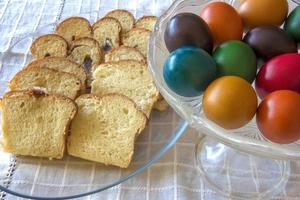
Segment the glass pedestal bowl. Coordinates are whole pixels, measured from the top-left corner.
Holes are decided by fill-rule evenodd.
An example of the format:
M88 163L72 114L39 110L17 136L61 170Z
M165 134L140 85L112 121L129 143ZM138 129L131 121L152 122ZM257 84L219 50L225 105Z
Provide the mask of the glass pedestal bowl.
M148 48L148 60L150 68L156 83L162 95L178 114L188 122L190 126L196 129L201 133L207 135L200 140L195 151L196 160L206 182L223 195L229 198L233 197L241 199L249 198L262 199L268 198L280 192L286 185L290 172L290 161L300 160L300 145L299 141L295 143L287 145L282 145L269 142L264 139L258 129L254 120L244 127L236 130L226 130L218 126L206 118L202 110L201 102L202 98L201 96L190 98L180 96L170 90L164 81L163 76L163 66L166 59L169 54L164 42L164 33L167 24L171 17L179 13L188 12L199 14L205 5L216 0L177 0L172 5L159 19L151 36ZM233 184L233 175L230 169L247 167L251 169L253 173L251 178L253 189L249 185L249 179L237 184ZM269 166L271 178L261 177L260 170ZM236 7L240 4L240 0L226 0L224 1ZM289 1L290 11L299 4L295 1ZM227 176L227 181L221 183L218 179L223 176ZM265 184L267 178L270 183Z

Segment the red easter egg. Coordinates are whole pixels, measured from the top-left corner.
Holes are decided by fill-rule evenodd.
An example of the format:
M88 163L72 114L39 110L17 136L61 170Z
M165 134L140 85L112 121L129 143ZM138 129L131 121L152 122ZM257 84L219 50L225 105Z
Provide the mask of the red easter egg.
M255 84L257 92L261 99L262 99L268 94L274 91L279 90L291 90L300 93L300 54L294 53L290 53L286 54L280 55L269 60L266 64L262 66L258 74L257 75Z

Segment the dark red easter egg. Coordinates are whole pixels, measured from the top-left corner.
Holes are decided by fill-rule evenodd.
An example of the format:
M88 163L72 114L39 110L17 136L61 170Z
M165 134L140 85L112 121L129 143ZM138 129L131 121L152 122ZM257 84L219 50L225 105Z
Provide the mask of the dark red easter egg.
M259 95L262 99L268 94L274 91L279 90L291 90L300 93L300 54L294 53L288 53L290 54L285 54L277 56L270 60L264 65L260 69L259 73L257 74L255 86L256 86L256 90Z

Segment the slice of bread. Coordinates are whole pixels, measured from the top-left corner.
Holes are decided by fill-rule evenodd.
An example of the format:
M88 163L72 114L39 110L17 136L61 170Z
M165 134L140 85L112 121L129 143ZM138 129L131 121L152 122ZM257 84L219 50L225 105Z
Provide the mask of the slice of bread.
M2 101L2 132L3 140L2 138L3 151L11 153L21 155L55 158L59 159L63 157L65 146L65 138L66 134L69 129L69 124L75 115L77 110L75 103L71 100L61 95L49 95L39 91L12 91L4 94Z
M25 90L30 89L39 88L47 93L54 94L59 94L64 95L74 100L79 94L81 90L81 83L79 79L75 76L71 74L44 67L27 67L17 73L10 82L8 87L12 90Z
M125 96L116 94L109 94L102 97L90 94L86 94L77 98L76 101L79 109L77 114L72 122L70 135L68 139L67 149L69 154L77 157L102 163L106 165L114 165L123 168L127 168L131 161L134 151L134 143L136 136L142 132L146 125L147 119L145 115L137 109L135 103Z
M135 28L139 28L146 29L150 31L153 31L154 29L155 24L157 20L157 17L155 16L144 16L140 18L136 21L136 22L134 26Z
M51 56L65 57L67 55L67 51L68 47L66 40L62 37L56 34L47 34L39 37L34 40L30 48L31 53L35 59L38 59L46 57Z
M82 37L90 37L92 33L92 29L90 24L88 20L82 17L70 17L60 22L56 28L56 33L60 35L66 39L70 46L72 41Z
M122 60L134 60L146 63L146 60L144 56L136 49L131 47L122 46L109 52L105 55L105 62L119 61ZM154 103L153 108L157 110L162 112L167 110L169 106L167 102L165 101L161 95L160 95L158 100Z
M135 22L135 19L133 15L129 11L125 10L117 9L119 10L113 10L106 14L107 17L111 17L116 19L120 22L122 29L121 34L123 34L127 32L131 29L132 29Z
M82 89L85 89L87 77L87 74L84 68L78 64L69 60L70 59L59 57L48 57L36 60L35 60L28 64L25 68L28 67L44 67L60 71L65 72L72 74L77 77L81 81Z
M122 46L120 47L115 49L109 52L105 55L105 62L117 61L124 60L134 60L146 63L146 60L144 56L136 49L131 47Z
M145 29L133 28L135 29L131 29L130 31L123 35L123 36L122 40L124 45L127 46L135 48L141 52L145 57L147 57L147 53L148 43L151 31Z
M117 19L109 17L104 17L93 24L92 29L93 27L93 38L97 40L99 43L102 50L107 51L111 50L113 48L118 48L120 44L120 39L121 25Z
M149 117L152 109L153 104L157 101L159 93L155 85L154 85L152 77L147 69L147 64L136 61L130 60L125 61L111 62L100 64L93 73L94 79L91 90L92 93L103 95L110 93L119 93L129 97L137 104L138 108L142 111Z
M87 84L89 86L90 86L92 79L92 72L94 67L98 65L104 60L104 56L99 44L95 39L86 37L82 37L84 38L79 38L73 41L71 50L70 51L68 58L69 59L85 67L86 70L88 75Z
M99 44L95 39L86 37L82 37L73 41L72 44L68 58L73 61L81 65L84 65L86 60L90 58L91 64L92 66L97 65L99 65L103 60L104 55L101 49ZM84 67L88 68L87 66Z

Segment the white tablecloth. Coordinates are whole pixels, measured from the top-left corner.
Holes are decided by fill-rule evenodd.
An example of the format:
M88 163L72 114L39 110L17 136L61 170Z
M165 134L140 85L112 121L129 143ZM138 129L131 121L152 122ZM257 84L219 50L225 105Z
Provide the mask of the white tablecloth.
M165 200L170 199L225 199L207 186L201 177L196 165L194 154L195 143L199 135L194 130L189 129L183 136L176 145L163 156L160 161L138 176L129 181L101 193L82 198L83 199L124 199L128 200L141 199L161 199ZM170 5L171 0L164 0L162 1L154 0L58 0L0 0L0 52L4 52L20 36L25 33L31 32L46 24L53 23L67 16L75 15L79 13L87 13L100 8L104 11L119 8L129 9L137 17L148 14L159 15ZM284 192L273 198L275 199L300 199L300 163L292 163L292 174ZM13 190L13 187L24 187L24 190L28 189L25 183L11 183L9 187ZM0 199L17 199L14 196L0 192ZM231 169L235 171L240 169Z

